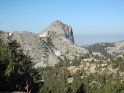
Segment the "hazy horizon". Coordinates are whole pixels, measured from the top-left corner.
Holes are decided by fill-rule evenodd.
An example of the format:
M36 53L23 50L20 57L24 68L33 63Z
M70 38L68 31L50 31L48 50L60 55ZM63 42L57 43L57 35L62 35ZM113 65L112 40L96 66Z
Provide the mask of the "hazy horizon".
M124 35L79 35L81 36L77 35L78 36L74 35L75 43L79 46L84 46L93 44L97 43L106 42L111 43L120 41L124 40Z

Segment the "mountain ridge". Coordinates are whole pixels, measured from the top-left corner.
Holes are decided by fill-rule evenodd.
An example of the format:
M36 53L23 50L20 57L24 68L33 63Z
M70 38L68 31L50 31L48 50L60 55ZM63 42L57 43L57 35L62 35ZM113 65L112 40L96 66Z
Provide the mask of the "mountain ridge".
M90 51L91 52L98 52L102 54L107 57L108 55L108 57L112 56L116 56L120 55L124 53L124 40L120 40L122 41L112 42L113 43L106 42L102 42L93 44L86 46L81 46L83 47Z
M20 31L11 32L7 32L1 31L2 33L0 37L6 42L11 42L9 41L17 40L17 42L21 44L21 46L24 50L24 52L29 54L36 65L35 65L36 67L41 66L45 66L50 65L48 66L53 66L60 61L65 59L72 60L76 57L79 57L84 54L91 52L96 55L104 56L108 58L112 56L115 56L124 53L124 40L116 42L111 43L105 42L98 43L91 45L83 47L80 47L75 44L74 39L72 27L61 22L62 21L57 20L57 21L52 22L47 28L36 34L31 32L24 31L18 32Z
M16 31L17 32L3 32L2 35L3 39L7 42L15 40L17 40L18 43L20 43L22 48L24 49L25 53L27 53L31 56L32 60L37 64L35 65L36 67L43 66L48 66L46 65L52 66L59 62L61 60L66 60L64 59L72 60L76 56L80 56L80 55L88 53L88 51L86 49L76 46L75 42L74 44L74 39L72 27L63 23L60 21L55 21L49 26L41 32L37 34L31 33L33 32L28 32L24 31L20 32Z

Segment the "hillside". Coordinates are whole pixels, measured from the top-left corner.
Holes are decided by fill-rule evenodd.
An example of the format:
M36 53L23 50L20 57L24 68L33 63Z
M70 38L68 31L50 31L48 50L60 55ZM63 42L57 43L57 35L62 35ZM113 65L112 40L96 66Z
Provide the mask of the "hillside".
M86 55L79 57L81 58L76 58L72 61L67 61L61 62L57 64L53 67L39 68L39 72L43 75L42 78L42 79L44 82L44 86L45 87L41 88L40 93L44 92L45 93L49 93L50 90L51 92L52 93L124 93L124 55L122 56L114 57L110 59L103 57L96 55L98 56L96 56L92 54L84 54Z
M123 40L121 41L111 43L103 42L94 44L87 46L82 46L91 52L96 52L101 54L104 55L104 56L109 58L110 57L119 55L123 53L124 53L124 41Z

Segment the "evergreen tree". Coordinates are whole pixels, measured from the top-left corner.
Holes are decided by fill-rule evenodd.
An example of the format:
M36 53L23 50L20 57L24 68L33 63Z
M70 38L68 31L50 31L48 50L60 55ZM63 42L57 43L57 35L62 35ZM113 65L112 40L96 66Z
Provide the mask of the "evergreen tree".
M34 64L33 63L31 60L30 56L24 54L22 49L20 48L20 44L18 44L15 40L6 44L1 40L0 41L0 85L3 85L1 86L0 87L0 91L27 91L25 90L30 91L36 91L36 89L38 86L39 85L35 82L37 81L39 76L38 73L33 67Z

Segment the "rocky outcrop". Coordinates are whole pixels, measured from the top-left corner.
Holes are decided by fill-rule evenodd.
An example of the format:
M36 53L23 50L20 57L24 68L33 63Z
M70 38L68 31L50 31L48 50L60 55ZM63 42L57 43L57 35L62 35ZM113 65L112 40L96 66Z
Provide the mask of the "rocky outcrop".
M1 36L2 37L4 37L5 41L8 42L13 40L17 40L17 42L21 44L21 46L24 50L25 53L30 55L34 63L36 63L36 65L34 66L39 67L48 65L52 66L59 62L60 60L64 60L67 59L71 60L76 57L74 56L79 56L88 52L86 49L76 46L74 42L73 32L71 26L64 24L60 21L56 21L54 22L44 30L41 32L37 34L36 34L29 32L24 31L22 32L3 32Z
M73 59L75 56L79 56L80 54L84 54L88 52L86 49L76 46L74 42L73 32L71 26L64 24L60 21L58 21L58 20L54 22L47 28L37 35L42 39L46 39L46 38L50 40L54 46L53 45L55 55L57 51L60 56L61 59L63 56L64 56L69 59Z

